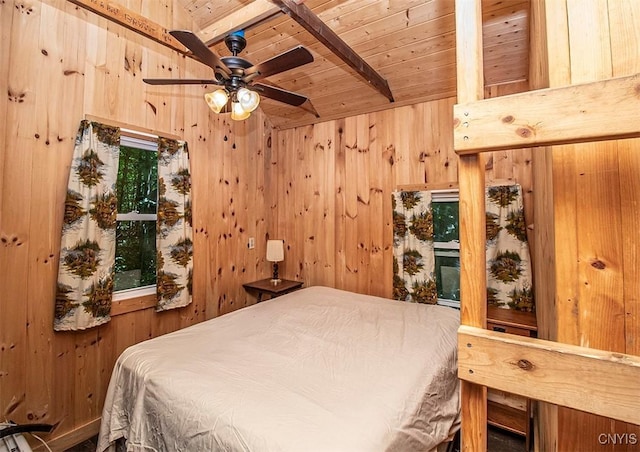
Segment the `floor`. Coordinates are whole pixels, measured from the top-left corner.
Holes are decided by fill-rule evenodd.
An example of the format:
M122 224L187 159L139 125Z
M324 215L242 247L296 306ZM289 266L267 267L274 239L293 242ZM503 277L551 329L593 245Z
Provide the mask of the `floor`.
M500 429L489 427L488 434L488 452L525 452L525 442L523 437L509 433ZM68 452L96 452L97 438L95 437L65 451ZM459 449L455 448L454 452L458 452Z

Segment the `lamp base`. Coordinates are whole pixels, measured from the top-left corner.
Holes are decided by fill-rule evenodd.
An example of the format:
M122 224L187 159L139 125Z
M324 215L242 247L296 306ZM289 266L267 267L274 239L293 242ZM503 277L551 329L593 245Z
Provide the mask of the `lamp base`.
M278 274L278 264L279 263L275 262L273 264L273 273L271 281L271 284L276 285L280 283L281 281Z

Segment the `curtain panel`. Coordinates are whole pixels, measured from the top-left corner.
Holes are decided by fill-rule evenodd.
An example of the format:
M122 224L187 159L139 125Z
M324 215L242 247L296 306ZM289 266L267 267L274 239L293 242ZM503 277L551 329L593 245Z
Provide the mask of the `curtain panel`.
M120 128L83 120L76 138L65 204L57 287L55 300L54 331L83 330L109 322L114 286L118 204L116 187L120 150ZM193 243L191 212L191 184L188 151L186 142L158 137L158 203L156 229L157 268L156 273L157 302L156 310L161 311L186 306L192 302Z
M120 148L120 132L119 128L86 121L81 122L76 139L66 195L57 287L55 302L54 329L58 331L71 330L81 330L109 322L114 278L117 203L115 189Z
M157 289L158 301L156 310L161 311L186 306L192 302L193 244L191 198L191 182L188 149L186 142L163 138L158 138L158 187L159 191L157 225Z
M434 274L435 264L433 237L433 217L431 207L431 193L427 191L401 191L392 193L394 245L393 249L394 255L393 298L399 300L431 304L437 304L437 292Z
M524 311L535 311L533 292L531 264L524 217L522 190L518 184L488 187L486 191L486 253L487 303L502 308ZM435 275L435 254L433 240L433 225L432 196L430 191L400 191L392 193L394 245L393 299L434 304L438 301Z
M487 242L486 251L487 273L487 300L489 304L499 307L532 312L535 308L532 285L532 271L524 215L522 189L519 185L489 186L486 191L486 228Z

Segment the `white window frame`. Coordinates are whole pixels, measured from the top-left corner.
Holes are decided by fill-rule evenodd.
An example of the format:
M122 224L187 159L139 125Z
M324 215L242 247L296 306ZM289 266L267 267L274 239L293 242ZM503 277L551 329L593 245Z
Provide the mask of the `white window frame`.
M125 129L121 129L120 146L124 146L158 153L157 137L156 135ZM120 301L155 294L157 291L157 284L156 284L121 290L113 291L112 302ZM157 221L157 214L141 214L136 211L121 213L117 213L116 221Z
M434 248L434 255L442 257L456 257L460 258L460 245L459 240L453 240L448 242L433 242ZM433 190L431 193L431 203L455 202L459 202L459 191L456 189L446 189L442 190ZM460 309L460 300L455 300L439 298L436 304Z

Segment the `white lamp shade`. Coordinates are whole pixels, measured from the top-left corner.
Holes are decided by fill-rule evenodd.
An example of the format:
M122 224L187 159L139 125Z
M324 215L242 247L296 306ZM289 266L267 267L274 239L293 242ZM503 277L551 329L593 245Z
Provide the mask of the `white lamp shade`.
M207 103L212 110L216 113L220 113L228 101L228 93L223 89L219 89L211 93L206 93L204 96Z
M248 112L252 112L258 107L260 100L259 94L246 88L240 88L237 93L237 99L240 104L244 110Z
M266 257L267 261L274 262L279 262L284 260L284 249L283 240L267 240L267 248Z
M238 102L232 102L232 106L231 119L237 121L240 120L248 119L251 113L248 111L244 110L240 103Z

